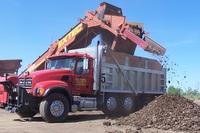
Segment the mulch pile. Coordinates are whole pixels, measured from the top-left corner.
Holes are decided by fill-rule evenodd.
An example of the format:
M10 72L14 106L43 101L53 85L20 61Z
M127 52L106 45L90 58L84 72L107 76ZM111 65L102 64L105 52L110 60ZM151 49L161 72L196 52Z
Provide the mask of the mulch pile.
M129 116L123 117L117 119L115 124L118 125L127 125L136 126L142 128L156 128L164 130L183 131L200 131L200 106L185 98L178 95L166 94L158 97L150 103L145 107L139 111L131 114Z

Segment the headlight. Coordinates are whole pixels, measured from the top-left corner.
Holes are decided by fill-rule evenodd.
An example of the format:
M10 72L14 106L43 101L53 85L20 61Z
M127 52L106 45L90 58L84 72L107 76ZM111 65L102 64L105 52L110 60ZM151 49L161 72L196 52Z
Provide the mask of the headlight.
M44 93L45 89L43 88L39 88L35 89L35 94L40 94L40 95Z

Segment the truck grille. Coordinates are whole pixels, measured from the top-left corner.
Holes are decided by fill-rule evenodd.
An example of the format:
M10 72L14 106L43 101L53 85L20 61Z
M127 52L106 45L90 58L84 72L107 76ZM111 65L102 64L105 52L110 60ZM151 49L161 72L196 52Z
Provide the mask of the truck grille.
M23 88L31 88L32 86L32 79L28 78L30 79L19 79L19 86Z

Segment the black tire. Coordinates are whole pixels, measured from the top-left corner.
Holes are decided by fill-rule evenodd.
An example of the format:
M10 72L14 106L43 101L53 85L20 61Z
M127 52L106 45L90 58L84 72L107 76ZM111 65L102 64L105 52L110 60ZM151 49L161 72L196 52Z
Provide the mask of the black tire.
M119 101L118 94L106 94L105 100L102 108L102 111L105 115L113 117L114 116L118 116L120 115L119 110L119 104L120 106Z
M16 113L21 117L32 117L36 115L38 113L36 112L35 112L30 109L26 109L25 111L17 111Z
M0 108L5 109L5 107L8 105L3 103L1 105L0 103Z
M148 96L142 95L144 96L139 96L137 100L137 108L138 106L137 110L139 110L147 106L154 98L154 96Z
M120 111L122 115L128 115L133 112L135 111L135 102L136 104L134 96L130 94L123 94L120 99Z
M149 96L145 97L145 95L142 99L142 108L147 106L154 98L153 96Z
M67 117L69 112L69 103L67 98L63 95L58 93L53 93L55 94L51 94L45 98L44 98L40 104L39 111L40 109L40 113L42 117L46 122L53 123L63 122Z

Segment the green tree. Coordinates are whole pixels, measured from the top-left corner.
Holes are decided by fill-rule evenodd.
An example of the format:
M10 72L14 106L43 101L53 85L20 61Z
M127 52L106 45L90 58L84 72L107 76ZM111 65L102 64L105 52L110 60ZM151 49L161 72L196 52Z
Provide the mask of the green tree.
M173 94L180 94L180 96L183 92L184 91L180 88L176 88L173 86L169 86L168 91L168 93Z
M190 87L189 86L186 90L186 92L184 96L185 97L193 100L198 99L200 99L200 95L199 88L193 89Z

